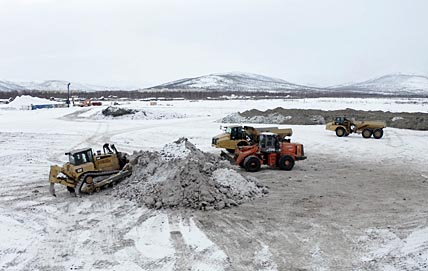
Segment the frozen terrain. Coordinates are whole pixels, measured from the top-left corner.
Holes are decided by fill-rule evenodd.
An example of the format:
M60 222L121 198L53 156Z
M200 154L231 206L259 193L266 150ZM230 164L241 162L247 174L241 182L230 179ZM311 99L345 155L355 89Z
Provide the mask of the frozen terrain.
M94 117L105 107L44 109L40 110L12 110L6 105L0 105L0 264L0 270L428 270L428 171L427 166L428 132L387 128L382 140L365 140L355 134L345 138L338 138L322 126L293 126L293 141L304 143L307 160L297 162L293 171L265 170L250 174L269 187L269 195L232 208L219 211L168 210L156 211L124 199L114 198L110 189L91 196L80 198L71 197L64 187L57 186L57 198L50 196L48 189L49 165L65 163L64 151L91 146L99 150L104 142L114 143L119 151L132 152L136 150L161 150L164 146L180 137L186 137L201 150L219 154L219 150L210 147L211 137L221 132L219 120L230 113L252 109L266 110L278 107L291 108L380 110L398 112L428 112L428 99L302 99L297 100L219 101L185 101L163 102L151 107L147 102L134 102L120 106L172 117L165 118L119 119Z

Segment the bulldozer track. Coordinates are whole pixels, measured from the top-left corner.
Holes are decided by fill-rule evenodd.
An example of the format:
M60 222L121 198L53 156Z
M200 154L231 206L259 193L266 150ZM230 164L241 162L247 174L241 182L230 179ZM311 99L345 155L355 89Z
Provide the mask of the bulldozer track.
M76 186L75 191L76 195L78 196L82 195L81 190L83 186L86 182L86 178L89 177L93 177L93 178L105 176L111 176L111 177L116 174L123 172L124 173L120 175L117 177L121 177L118 179L122 179L128 176L129 176L130 172L129 170L124 171L122 170L112 170L114 171L96 172L88 172L83 174L79 179L79 181ZM97 188L101 188L110 184L114 182L119 180L114 178L112 180L107 182L101 186L100 187L96 187L96 182L94 186Z

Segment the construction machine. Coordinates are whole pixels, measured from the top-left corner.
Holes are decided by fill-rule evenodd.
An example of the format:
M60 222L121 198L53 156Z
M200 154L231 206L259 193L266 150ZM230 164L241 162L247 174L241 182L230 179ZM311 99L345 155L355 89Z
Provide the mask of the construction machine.
M245 169L246 171L253 172L259 171L262 165L266 165L272 168L278 168L289 171L294 167L295 161L304 160L307 158L304 154L304 148L302 144L298 143L290 143L290 141L282 139L278 134L265 132L259 134L258 139L258 143L250 146L245 146L237 147L233 158L236 164Z
M218 148L225 148L228 152L233 154L237 146L245 146L255 144L258 142L258 136L263 132L270 132L275 133L279 136L283 138L291 136L293 132L291 128L280 129L277 127L258 127L256 128L249 126L231 125L233 126L220 127L224 129L224 133L218 135L212 138L212 146Z
M369 138L372 136L376 139L381 139L384 133L383 130L386 126L386 123L382 121L357 121L342 116L336 117L334 121L326 124L326 129L328 130L335 131L336 135L339 137L347 136L352 133L356 133L361 134L365 138Z
M68 157L70 161L62 166L52 165L50 169L49 181L50 183L50 191L53 196L56 196L54 186L56 183L65 185L70 193L77 195L84 193L91 193L95 191L99 191L102 187L118 182L131 174L131 169L126 153L118 152L114 144L110 145L107 143L103 145L103 151L99 150L95 152L90 148L75 150L65 153Z

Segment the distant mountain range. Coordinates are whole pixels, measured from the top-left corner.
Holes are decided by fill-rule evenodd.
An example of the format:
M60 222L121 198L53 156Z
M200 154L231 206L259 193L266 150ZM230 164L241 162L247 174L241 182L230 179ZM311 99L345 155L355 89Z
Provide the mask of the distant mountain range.
M358 83L345 85L336 86L331 88L337 91L347 91L365 93L376 93L388 95L388 94L421 95L428 95L428 77L420 75L396 74L390 74L366 81Z
M67 87L68 81L56 80L46 80L48 81L36 82L20 82L0 81L0 91L8 92L9 91L25 91L25 90L29 91L33 90L40 91L54 91L67 92ZM96 85L79 83L71 82L70 90L74 90L92 92L96 91L117 90L121 90L120 88L114 87L100 86Z
M192 78L187 78L155 86L148 89L202 89L209 90L254 91L272 91L291 90L316 89L311 87L291 83L284 80L251 73L233 72L228 73L218 73Z
M182 79L143 89L139 91L181 91L185 90L190 91L223 91L252 92L301 92L299 91L311 92L364 93L369 94L392 95L428 95L428 77L423 75L393 74L383 76L363 82L346 84L329 87L314 87L291 83L282 79L274 78L256 74L239 72L232 72L228 73L218 73L191 78ZM67 91L67 81L52 80L41 82L32 82L22 83L6 81L0 81L0 91L4 92L13 91L29 91L33 90L46 91ZM72 82L70 89L75 90L91 92L97 91L122 90L119 88L77 83Z
M220 73L191 78L187 78L155 86L145 90L182 90L191 89L196 90L249 91L287 92L300 91L327 92L337 92L360 93L387 95L428 95L428 77L420 75L396 74L392 74L362 82L341 85L329 87L314 87L296 84L280 79L249 73L232 72L230 73Z

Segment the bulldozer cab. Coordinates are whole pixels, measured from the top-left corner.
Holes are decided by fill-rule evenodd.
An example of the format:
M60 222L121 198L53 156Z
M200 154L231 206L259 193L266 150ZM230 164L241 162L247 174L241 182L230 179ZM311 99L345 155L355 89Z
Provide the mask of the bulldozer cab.
M68 155L70 164L76 166L88 163L94 163L94 157L92 151L93 150L89 148L89 149L76 150L65 154Z
M265 153L271 152L275 152L279 151L280 147L279 144L278 135L274 133L269 133L265 132L267 133L261 133L259 137L259 145L261 152L267 152Z

